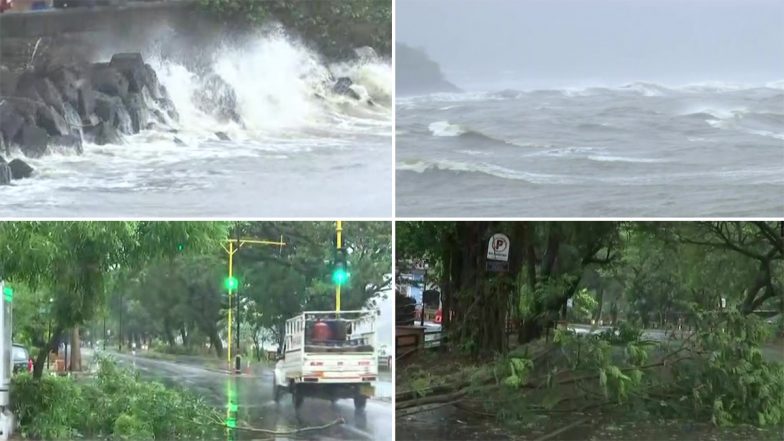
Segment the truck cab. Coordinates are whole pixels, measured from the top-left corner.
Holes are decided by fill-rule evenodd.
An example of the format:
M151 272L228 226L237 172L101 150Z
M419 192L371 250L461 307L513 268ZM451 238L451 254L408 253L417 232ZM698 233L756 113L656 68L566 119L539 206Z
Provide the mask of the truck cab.
M368 398L374 395L373 382L377 381L378 367L376 348L375 315L372 311L325 312L306 312L286 321L283 351L275 366L273 391L276 403L285 392L291 393L294 407L298 410L306 397L326 399L334 402L340 399L353 399L356 410L364 410Z

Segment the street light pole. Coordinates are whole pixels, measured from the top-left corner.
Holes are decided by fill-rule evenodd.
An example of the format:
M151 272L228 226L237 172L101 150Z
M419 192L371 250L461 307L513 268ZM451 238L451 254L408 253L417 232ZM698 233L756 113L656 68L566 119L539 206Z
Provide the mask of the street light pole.
M231 366L232 328L232 314L233 310L232 299L232 290L236 295L236 307L237 321L236 325L237 355L239 355L240 347L239 331L240 327L239 317L240 309L240 304L238 294L238 287L239 283L235 281L233 274L233 257L240 247L246 244L271 245L278 245L282 251L282 247L286 245L283 241L283 235L280 235L280 241L272 241L249 239L226 239L225 242L228 242L228 247L221 245L228 255L228 281L227 285L228 297L228 311L227 334L228 338L227 345L227 363Z
M337 220L336 223L336 243L337 253L339 254L342 247L342 221ZM335 304L336 312L340 312L341 308L341 283L336 283L336 293Z

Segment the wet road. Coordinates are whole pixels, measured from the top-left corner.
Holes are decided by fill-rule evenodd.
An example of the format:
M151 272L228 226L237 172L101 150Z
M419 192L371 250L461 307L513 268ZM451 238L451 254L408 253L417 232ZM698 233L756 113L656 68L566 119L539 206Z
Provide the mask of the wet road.
M259 368L251 374L234 375L221 370L196 364L193 359L170 361L109 352L120 364L138 370L143 378L152 379L171 385L180 385L200 395L217 408L228 411L231 397L237 404L237 427L248 426L282 432L328 424L342 417L346 423L322 430L294 435L276 436L277 440L293 439L302 440L370 440L392 440L394 410L391 401L376 399L369 400L364 413L355 413L353 400L340 400L333 406L328 400L306 399L299 412L295 411L289 394L284 394L279 404L274 403L272 391L273 375L271 368ZM237 431L236 437L227 439L245 440L263 438L262 434L242 431ZM391 389L382 383L376 390Z

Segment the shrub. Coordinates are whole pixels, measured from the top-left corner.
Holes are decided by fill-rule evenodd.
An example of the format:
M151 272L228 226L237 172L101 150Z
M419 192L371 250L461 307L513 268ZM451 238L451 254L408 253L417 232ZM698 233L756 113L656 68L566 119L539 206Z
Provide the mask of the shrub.
M137 374L120 368L110 359L100 357L95 378L77 379L70 377L47 376L37 380L26 374L14 377L12 381L12 409L20 421L22 436L40 439L110 438L122 440L153 439L214 439L222 429L211 423L219 419L218 412L187 391L166 387L159 383L140 380Z

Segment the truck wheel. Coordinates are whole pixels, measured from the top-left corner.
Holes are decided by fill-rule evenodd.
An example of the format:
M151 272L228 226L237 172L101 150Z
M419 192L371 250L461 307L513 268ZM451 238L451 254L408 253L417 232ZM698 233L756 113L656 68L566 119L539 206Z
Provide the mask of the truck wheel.
M367 400L367 397L363 395L358 395L354 397L354 402L355 410L361 411L365 409Z
M304 396L303 394L296 385L293 385L291 392L293 401L294 408L298 410L301 406L302 405L304 400Z

